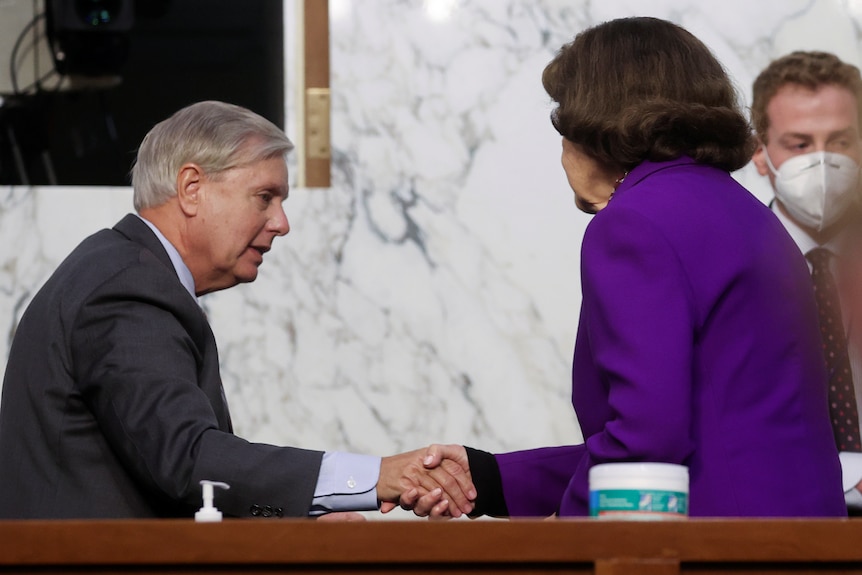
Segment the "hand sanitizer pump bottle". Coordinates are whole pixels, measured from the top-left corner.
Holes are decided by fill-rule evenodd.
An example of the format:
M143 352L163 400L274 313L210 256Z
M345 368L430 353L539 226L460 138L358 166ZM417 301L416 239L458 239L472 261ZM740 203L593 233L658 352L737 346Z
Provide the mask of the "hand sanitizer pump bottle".
M214 495L214 487L218 487L224 489L230 489L229 485L225 483L207 480L201 480L203 499L203 506L195 513L195 522L218 522L222 521L222 513L213 505Z

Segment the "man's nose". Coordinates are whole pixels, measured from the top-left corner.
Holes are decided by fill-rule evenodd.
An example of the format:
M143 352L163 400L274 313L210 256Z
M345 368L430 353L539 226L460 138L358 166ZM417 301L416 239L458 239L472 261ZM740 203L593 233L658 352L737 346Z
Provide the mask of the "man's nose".
M270 229L275 232L279 236L283 236L290 232L290 225L282 204L279 203L275 209L275 213L270 220Z

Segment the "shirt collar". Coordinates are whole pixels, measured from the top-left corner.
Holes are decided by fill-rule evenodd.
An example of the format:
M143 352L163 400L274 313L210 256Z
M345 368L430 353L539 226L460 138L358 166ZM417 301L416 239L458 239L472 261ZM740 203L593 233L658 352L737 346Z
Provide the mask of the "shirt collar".
M833 255L838 253L838 239L834 238L822 245L819 244L794 221L781 210L776 201L770 202L770 208L785 228L802 253L807 255L811 250L821 247L830 251Z
M154 224L137 214L136 214L153 232L167 252L181 283L191 296L197 301L195 293L194 279L189 269L185 264L177 250L167 239Z

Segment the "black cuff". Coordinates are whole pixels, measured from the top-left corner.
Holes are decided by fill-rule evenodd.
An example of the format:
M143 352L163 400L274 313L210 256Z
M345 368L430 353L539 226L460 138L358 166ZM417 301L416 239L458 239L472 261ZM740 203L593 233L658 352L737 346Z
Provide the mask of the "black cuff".
M509 515L503 492L501 475L497 461L493 454L465 446L473 483L477 491L477 497L474 510L468 516L473 517L485 515L496 517L505 517Z

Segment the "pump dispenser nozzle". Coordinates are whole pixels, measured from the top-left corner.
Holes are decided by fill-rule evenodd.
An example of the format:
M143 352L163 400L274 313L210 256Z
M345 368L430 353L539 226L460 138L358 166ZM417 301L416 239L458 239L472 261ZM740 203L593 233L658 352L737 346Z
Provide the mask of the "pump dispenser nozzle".
M222 520L222 514L218 509L213 506L214 494L213 487L219 487L227 490L231 487L226 483L207 480L201 480L200 483L202 487L203 501L203 506L195 513L195 521L200 522L218 522Z

